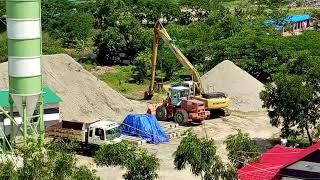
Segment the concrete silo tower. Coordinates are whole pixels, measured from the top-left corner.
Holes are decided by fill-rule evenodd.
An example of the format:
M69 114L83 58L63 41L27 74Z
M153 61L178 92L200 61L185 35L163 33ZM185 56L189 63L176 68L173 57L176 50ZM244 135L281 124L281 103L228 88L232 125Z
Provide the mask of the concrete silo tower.
M41 38L41 0L6 0L7 6L7 25L8 47L9 92L11 117L13 117L13 109L16 108L22 118L22 122L11 123L11 140L12 142L18 128L14 124L22 124L22 134L26 140L27 136L39 135L43 140L44 136L43 108L41 62L42 47Z

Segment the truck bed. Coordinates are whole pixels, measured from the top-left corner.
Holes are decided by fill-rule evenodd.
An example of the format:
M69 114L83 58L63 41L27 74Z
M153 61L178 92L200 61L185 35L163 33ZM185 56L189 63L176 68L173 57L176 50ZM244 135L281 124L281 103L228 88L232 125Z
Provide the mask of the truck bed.
M52 126L48 128L47 129L47 136L54 138L68 139L69 140L74 141L85 142L86 141L85 136L85 130L82 130L72 129L72 127L64 128L62 125L62 123L58 123L58 124Z

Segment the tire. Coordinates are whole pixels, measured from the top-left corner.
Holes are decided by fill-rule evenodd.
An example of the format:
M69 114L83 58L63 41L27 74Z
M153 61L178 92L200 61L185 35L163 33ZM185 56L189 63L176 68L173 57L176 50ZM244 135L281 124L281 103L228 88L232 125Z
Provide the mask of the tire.
M168 114L167 110L165 106L161 106L157 108L156 111L156 118L160 121L166 121L168 116Z
M187 111L186 111L182 109L181 110L177 110L174 116L174 121L180 125L183 125L187 123L188 121L188 115Z

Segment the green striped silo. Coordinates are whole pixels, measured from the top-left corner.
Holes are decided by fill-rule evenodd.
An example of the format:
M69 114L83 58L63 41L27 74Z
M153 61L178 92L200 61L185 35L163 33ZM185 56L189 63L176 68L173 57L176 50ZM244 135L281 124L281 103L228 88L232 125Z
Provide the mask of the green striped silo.
M7 18L8 53L9 90L10 96L19 112L22 118L22 123L24 126L24 130L27 134L27 126L28 120L30 120L39 104L42 102L42 84L41 61L42 48L41 35L41 0L6 0ZM42 110L38 109L38 116L40 120L43 120L43 114Z

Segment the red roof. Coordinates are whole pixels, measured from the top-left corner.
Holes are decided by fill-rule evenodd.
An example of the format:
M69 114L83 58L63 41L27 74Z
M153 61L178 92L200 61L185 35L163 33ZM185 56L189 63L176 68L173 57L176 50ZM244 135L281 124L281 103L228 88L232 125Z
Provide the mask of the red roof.
M305 149L285 147L280 145L276 145L271 149L262 154L259 162L255 162L249 163L243 167L238 170L238 177L242 180L276 180L280 178L277 176L281 169L286 167L298 161L308 155L312 153L320 148L320 142L319 142Z

